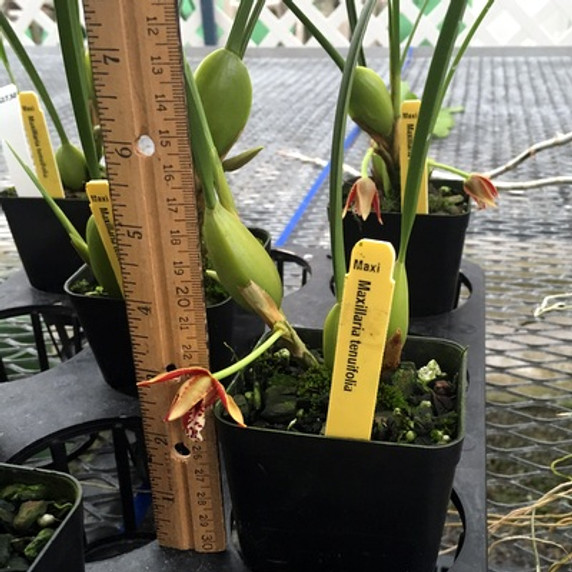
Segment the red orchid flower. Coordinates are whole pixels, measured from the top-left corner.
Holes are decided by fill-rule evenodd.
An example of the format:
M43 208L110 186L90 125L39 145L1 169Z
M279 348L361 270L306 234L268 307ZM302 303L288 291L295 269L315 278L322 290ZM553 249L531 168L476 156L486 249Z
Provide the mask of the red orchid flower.
M379 223L382 224L379 195L374 181L368 177L360 177L353 185L349 193L346 203L342 212L342 217L344 217L351 206L353 212L364 220L366 220L371 212L372 206Z
M224 386L206 369L201 367L191 367L178 369L161 374L149 380L137 384L141 386L147 386L156 383L168 381L183 376L188 376L178 390L165 417L164 421L173 421L181 418L185 433L192 440L202 440L201 432L204 427L206 418L205 413L208 407L212 406L218 398L229 414L239 426L245 427L242 412L232 397L226 393Z
M472 173L464 182L464 192L475 201L479 209L483 209L489 207L497 207L495 200L498 196L498 191L490 179L480 174Z

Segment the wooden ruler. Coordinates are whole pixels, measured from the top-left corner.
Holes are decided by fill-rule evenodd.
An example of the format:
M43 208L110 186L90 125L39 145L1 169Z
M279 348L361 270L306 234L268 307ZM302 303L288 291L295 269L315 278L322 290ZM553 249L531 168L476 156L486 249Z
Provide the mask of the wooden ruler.
M174 366L209 365L199 232L183 78L182 52L176 0L84 0L85 19L103 137L118 251L137 376L141 381ZM208 552L225 549L225 538L218 457L212 419L208 419L204 442L188 442L178 423L165 424L163 419L180 382L174 381L141 388L139 394L147 449L157 536L162 546Z

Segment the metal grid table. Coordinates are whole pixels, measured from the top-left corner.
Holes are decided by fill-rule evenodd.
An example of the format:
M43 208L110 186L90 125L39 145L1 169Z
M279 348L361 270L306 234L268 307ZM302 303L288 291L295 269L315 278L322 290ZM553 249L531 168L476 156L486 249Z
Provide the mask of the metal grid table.
M488 493L489 519L532 501L564 479L553 475L548 465L554 460L572 452L572 417L568 415L572 410L572 315L570 311L550 312L536 320L531 313L544 296L569 292L572 273L572 223L569 184L526 191L502 191L499 209L474 214L464 254L481 266L486 273ZM327 246L326 189L318 180L323 170L320 161L327 160L339 73L327 59L310 50L249 51L254 88L253 117L237 150L261 144L266 148L254 163L230 178L244 220L251 226L263 226L285 241L308 246ZM449 138L434 142L431 152L435 159L475 171L485 171L502 164L532 144L572 129L572 57L567 50L533 48L513 50L472 50L462 62L446 103L464 106L466 112L456 115L457 124ZM536 557L530 539L520 538L495 546L489 558L490 570L523 572L536 570ZM504 178L521 180L556 174L572 174L571 148L556 148L537 155ZM542 571L572 550L571 529L537 527L539 561ZM45 49L34 54L60 109L67 109L67 95L61 78L54 71L58 58ZM408 78L414 90L420 87L428 63L422 52L415 54L408 68ZM348 154L347 161L356 167L368 141L359 136ZM490 542L514 534L530 537L530 528L515 527L491 533ZM306 204L300 211L300 219L289 237L282 232L305 196ZM387 63L382 54L374 54L369 63L385 75ZM563 500L550 508L559 513L570 512L570 501ZM570 462L559 468L570 475ZM562 548L546 544L541 540L558 543Z

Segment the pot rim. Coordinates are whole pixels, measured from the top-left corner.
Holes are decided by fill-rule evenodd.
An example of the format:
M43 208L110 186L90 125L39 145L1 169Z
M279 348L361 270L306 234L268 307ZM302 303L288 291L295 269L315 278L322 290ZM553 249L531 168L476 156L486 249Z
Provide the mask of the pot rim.
M464 441L466 425L466 400L468 387L467 364L467 355L468 347L449 339L430 336L421 336L409 335L406 339L417 342L428 341L441 343L457 349L461 355L459 372L465 371L460 380L465 382L457 384L457 410L459 414L457 436L445 445L429 445L410 443L399 443L384 441L362 440L304 433L292 432L276 429L251 426L241 427L223 417L221 401L217 402L213 408L216 421L227 426L240 430L248 430L261 433L285 435L290 435L297 438L316 439L325 439L342 442L349 442L395 448L405 448L413 450L445 450L459 446ZM227 389L231 395L240 374L239 372L229 385Z

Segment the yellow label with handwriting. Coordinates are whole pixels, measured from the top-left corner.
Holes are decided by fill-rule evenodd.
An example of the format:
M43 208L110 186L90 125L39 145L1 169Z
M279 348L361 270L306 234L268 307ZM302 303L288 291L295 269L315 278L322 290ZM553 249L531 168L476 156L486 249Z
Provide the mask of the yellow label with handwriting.
M93 180L86 183L86 190L90 203L90 208L110 262L119 285L122 289L122 276L116 251L114 246L115 242L115 229L110 195L109 182L106 180Z
M343 295L341 306L329 404L325 432L329 436L369 440L371 435L383 356L394 289L393 271L395 260L395 252L391 243L374 240L362 239L353 248L349 271L345 278Z
M399 146L402 201L410 161L411 149L419 112L420 104L420 100L407 100L402 102L398 131L399 135ZM420 185L417 209L418 214L428 214L428 174L426 164Z
M26 135L30 149L37 177L50 195L55 198L64 198L64 192L56 162L44 113L37 96L34 92L19 92L19 98Z

